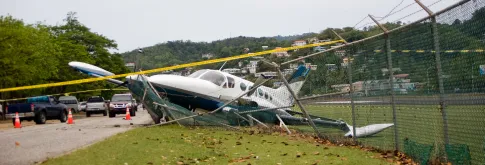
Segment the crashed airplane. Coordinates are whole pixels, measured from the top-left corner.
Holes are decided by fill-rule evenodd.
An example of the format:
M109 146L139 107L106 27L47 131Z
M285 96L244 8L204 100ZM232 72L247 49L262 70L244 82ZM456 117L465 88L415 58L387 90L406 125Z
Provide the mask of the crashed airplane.
M293 116L303 114L290 109L294 104L294 99L285 85L275 89L260 85L262 76L254 83L233 75L217 70L204 69L197 71L186 77L182 76L162 74L146 77L147 81L151 83L154 89L168 99L172 103L176 104L183 107L188 111L194 112L197 109L202 109L210 112L218 109L226 103L232 100L237 99L237 104L228 105L222 108L218 113L243 112L244 107L252 107L252 110L259 109L272 109L272 110L253 112L247 112L255 119L264 123L278 124L280 121L278 117L287 125L308 125L308 119ZM392 124L376 124L355 128L356 133L353 133L353 128L344 121L315 116L310 116L311 120L318 126L333 127L338 128L345 132L344 136L349 137L355 136L360 137L370 136L378 133L394 125ZM86 63L73 61L69 63L69 66L85 74L96 77L110 76L114 74L101 68ZM303 65L298 67L288 80L289 86L295 93L299 92L303 85L310 70ZM106 79L110 82L122 86L128 87L132 93L136 92L134 88L130 88L130 83L135 83L140 80L138 75L126 76L126 81L121 81L114 79ZM156 124L158 119L164 118L159 116L160 112L154 113L157 109L146 107ZM242 98L237 97L245 93Z

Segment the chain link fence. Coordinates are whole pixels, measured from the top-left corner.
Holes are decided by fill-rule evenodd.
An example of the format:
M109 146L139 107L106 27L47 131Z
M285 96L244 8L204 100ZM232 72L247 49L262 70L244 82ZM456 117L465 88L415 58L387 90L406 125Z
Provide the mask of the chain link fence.
M128 86L136 98L141 101L157 124L177 123L183 125L204 125L221 126L236 129L246 126L260 125L271 130L271 124L279 124L281 129L290 133L295 130L313 133L323 138L340 143L355 143L383 150L396 150L405 153L421 164L428 164L438 162L450 162L454 164L485 164L485 158L485 37L485 0L465 0L431 15L425 19L390 30L383 29L384 33L349 43L317 53L305 50L310 55L277 65L273 71L280 74L273 82L288 87L293 81L291 77L282 76L287 69L297 72L297 64L318 64L318 68L312 68L302 87L291 90L276 90L272 93L264 88L253 88L244 86L242 96L270 101L275 97L290 98L294 107L282 104L275 108L260 108L246 104L239 97L226 102L214 111L199 112L177 105L166 99L165 95L170 93L151 85L144 76L139 76L137 80L131 80ZM180 95L181 99L199 99L194 97ZM292 115L284 114L282 110Z

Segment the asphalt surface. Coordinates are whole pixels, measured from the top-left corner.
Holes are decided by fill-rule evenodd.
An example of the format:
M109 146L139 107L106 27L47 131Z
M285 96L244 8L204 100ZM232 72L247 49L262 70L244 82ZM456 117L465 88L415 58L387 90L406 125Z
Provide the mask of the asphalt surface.
M126 131L133 128L142 126L146 124L153 123L147 111L140 108L137 112L135 117L132 117L132 120L124 120L125 115L118 115L114 118L109 118L100 114L93 115L89 118L74 120L74 124L70 125L63 123L37 125L16 129L0 130L0 164L5 165L18 165L37 164L50 158L57 157L70 152L78 148L95 143L113 135Z

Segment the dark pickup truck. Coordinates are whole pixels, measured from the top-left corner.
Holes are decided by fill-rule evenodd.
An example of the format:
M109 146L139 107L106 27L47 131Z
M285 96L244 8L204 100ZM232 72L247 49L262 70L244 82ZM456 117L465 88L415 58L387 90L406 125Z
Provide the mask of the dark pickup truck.
M55 97L49 96L41 96L35 97L28 98L27 103L11 104L6 109L6 118L12 118L12 122L15 123L15 115L17 111L19 116L20 121L25 120L31 121L34 120L38 124L45 124L46 120L54 119L58 119L62 122L67 122L67 110L68 110L67 106L59 102Z

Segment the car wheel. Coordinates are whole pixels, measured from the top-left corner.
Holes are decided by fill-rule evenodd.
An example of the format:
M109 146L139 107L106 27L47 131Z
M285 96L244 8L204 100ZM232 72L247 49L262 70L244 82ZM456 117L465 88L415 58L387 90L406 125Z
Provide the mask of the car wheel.
M112 118L116 116L117 115L113 112L109 112L109 117Z
M60 119L59 117L61 123L63 123L67 121L67 112L64 110L63 110L60 115Z
M89 111L86 111L86 117L90 117L91 115Z
M44 111L39 112L35 117L36 117L35 123L36 121L36 124L45 124L46 120L46 115Z

